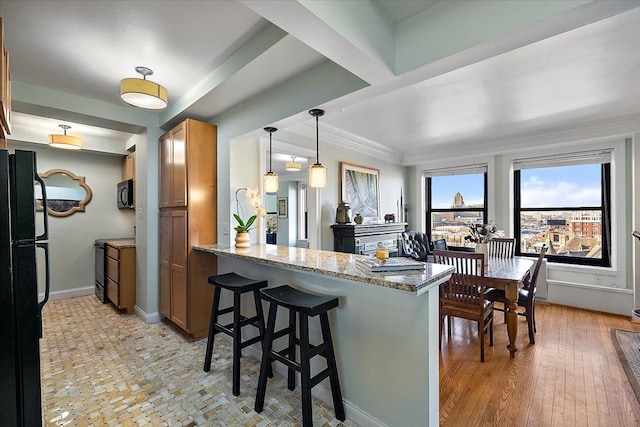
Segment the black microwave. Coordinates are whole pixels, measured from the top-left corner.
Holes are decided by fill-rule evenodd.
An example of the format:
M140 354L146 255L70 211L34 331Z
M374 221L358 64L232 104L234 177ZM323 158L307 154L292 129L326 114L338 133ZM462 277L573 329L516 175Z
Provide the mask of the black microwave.
M125 181L118 183L117 188L117 204L118 208L122 209L127 208L134 208L134 201L133 178Z

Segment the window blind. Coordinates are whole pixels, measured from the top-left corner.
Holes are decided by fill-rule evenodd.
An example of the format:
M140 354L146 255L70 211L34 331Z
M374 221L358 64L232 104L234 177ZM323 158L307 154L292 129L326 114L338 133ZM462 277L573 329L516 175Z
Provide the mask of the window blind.
M423 177L446 176L456 175L473 174L482 174L487 172L487 164L472 164L474 165L455 166L457 167L444 168L427 170L422 172Z
M611 163L611 158L612 150L596 150L549 156L544 156L518 159L514 159L513 164L514 170L528 169L577 165L599 163Z

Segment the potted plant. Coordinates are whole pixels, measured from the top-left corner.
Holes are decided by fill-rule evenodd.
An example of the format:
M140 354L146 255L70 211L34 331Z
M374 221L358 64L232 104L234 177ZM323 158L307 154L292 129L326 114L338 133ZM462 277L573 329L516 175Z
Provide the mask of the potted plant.
M264 217L266 214L266 210L263 205L262 199L259 194L258 189L249 189L245 187L238 189L235 194L236 200L237 213L233 214L238 226L233 228L236 232L235 243L237 248L245 248L250 246L250 238L249 231L256 227L255 222L258 216ZM241 215L244 215L241 205L238 199L238 194L241 190L245 190L250 205L255 208L255 213L245 221Z

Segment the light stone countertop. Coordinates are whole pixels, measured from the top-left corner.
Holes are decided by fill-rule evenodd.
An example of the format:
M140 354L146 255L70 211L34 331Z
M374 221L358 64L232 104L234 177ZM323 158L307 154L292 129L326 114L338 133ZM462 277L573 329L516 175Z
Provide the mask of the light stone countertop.
M135 248L136 246L135 239L131 238L125 238L123 239L103 239L104 243L118 249L131 248Z
M248 248L237 248L224 245L208 245L194 246L194 249L219 255L248 260L268 265L330 276L409 292L419 295L447 279L453 271L453 267L430 263L426 263L426 267L424 271L409 270L405 271L381 272L372 273L361 270L355 264L356 259L366 256L345 253L274 245L253 244Z

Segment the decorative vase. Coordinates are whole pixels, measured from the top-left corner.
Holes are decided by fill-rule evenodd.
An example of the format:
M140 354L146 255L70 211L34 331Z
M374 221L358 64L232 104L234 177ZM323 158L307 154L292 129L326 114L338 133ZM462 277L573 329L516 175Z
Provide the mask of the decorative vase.
M363 219L362 215L358 213L354 218L354 222L357 224L362 224L363 220Z
M248 248L250 245L250 236L248 232L238 232L236 233L235 242L235 247L238 248Z
M489 257L488 248L488 244L486 243L477 243L475 248L475 252L484 254L484 266L487 267L488 265L488 255Z
M351 222L351 208L347 202L341 201L338 206L336 212L336 224L347 224Z

